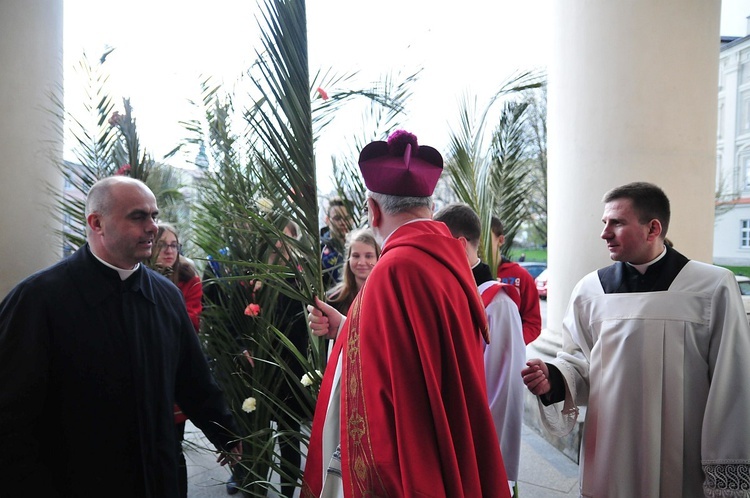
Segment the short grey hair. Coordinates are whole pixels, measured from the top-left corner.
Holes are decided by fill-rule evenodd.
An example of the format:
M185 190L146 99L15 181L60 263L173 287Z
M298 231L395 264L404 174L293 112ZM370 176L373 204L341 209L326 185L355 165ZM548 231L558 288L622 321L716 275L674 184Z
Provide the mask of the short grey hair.
M90 231L87 221L89 215L93 213L98 213L102 215L106 215L110 213L113 201L112 190L115 185L126 183L141 185L148 189L148 188L142 181L124 176L111 176L99 180L92 186L87 195L86 199L84 217L84 223L88 235Z
M108 214L112 206L112 200L111 191L114 186L118 184L124 184L138 185L150 191L150 189L140 180L125 176L110 176L99 180L92 186L87 195L85 206L85 215L86 219L92 213Z
M409 197L389 195L368 191L367 196L376 201L382 211L389 215L395 215L403 212L407 212L415 208L427 207L432 209L433 205L432 197Z
M93 213L107 214L111 210L112 204L111 187L115 182L109 178L105 178L96 182L90 189L86 198L85 209L85 216L87 219L89 215Z

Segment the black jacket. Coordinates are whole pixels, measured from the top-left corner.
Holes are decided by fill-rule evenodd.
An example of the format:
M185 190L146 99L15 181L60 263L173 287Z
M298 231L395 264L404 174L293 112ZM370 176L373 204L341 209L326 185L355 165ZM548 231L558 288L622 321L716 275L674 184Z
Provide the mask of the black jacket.
M104 493L111 497L177 497L177 458L173 413L175 401L215 445L225 448L237 430L221 392L210 373L178 288L170 281L143 266L123 282L116 272L97 261L86 245L68 258L23 280L0 304L0 496L23 496L30 486L44 490L45 496L86 497Z

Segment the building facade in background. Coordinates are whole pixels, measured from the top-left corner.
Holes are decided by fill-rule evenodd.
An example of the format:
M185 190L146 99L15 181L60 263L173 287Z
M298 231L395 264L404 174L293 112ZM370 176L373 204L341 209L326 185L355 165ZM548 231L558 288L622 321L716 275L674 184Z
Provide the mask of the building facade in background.
M713 251L714 263L722 265L750 266L750 18L748 18L748 35L738 38L722 38L720 51L719 76L717 143L717 172L716 179L717 199Z

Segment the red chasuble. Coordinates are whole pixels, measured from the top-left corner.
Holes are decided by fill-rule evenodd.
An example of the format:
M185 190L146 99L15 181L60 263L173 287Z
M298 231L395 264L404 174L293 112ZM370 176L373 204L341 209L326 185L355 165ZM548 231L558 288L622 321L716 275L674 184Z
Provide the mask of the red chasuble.
M321 454L321 433L339 350L343 364L341 383L341 438L343 483L346 497L509 497L507 479L487 400L482 351L486 333L485 313L463 248L441 222L419 221L400 226L389 238L379 260L353 304L345 327L326 371L313 423L302 496L320 496L324 463Z

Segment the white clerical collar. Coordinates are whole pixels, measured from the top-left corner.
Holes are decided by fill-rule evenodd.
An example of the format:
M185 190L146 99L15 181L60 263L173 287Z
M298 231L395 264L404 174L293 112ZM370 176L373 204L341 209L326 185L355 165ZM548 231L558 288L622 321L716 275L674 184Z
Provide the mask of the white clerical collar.
M119 275L122 281L126 280L129 277L139 269L140 263L137 263L134 268L130 269L125 269L119 268L105 261L96 255L92 249L92 253L96 259L106 266L118 272Z
M472 270L476 268L481 262L481 260L479 257L476 262L471 267Z
M415 218L404 223L398 227L386 237L385 238L382 243L380 247L384 247L386 243L393 233L399 229L400 227L411 223L423 221L431 221L431 219L429 218Z
M651 261L644 264L634 265L636 264L626 263L636 269L640 274L644 274L649 266L659 261L665 256L667 251L666 246L664 246L663 250L660 255Z

